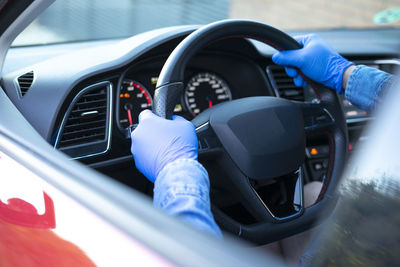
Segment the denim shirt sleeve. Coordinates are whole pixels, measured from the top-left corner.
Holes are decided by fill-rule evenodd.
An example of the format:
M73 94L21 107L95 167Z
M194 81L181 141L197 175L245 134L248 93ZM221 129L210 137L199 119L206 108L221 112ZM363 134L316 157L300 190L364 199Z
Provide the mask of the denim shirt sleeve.
M374 68L369 67L362 65L358 65L352 72L347 83L345 93L346 98L355 106L359 108L364 110L369 111L373 110L380 101L382 94L384 94L394 81L394 77L392 75Z
M209 193L210 187L208 174L204 167L196 160L186 159L180 159L168 164L167 164L159 174L154 185L154 196L153 201L155 206L160 208L170 214L178 217L187 223L200 230L207 232L216 236L222 238L221 232L212 215L210 205L210 197Z

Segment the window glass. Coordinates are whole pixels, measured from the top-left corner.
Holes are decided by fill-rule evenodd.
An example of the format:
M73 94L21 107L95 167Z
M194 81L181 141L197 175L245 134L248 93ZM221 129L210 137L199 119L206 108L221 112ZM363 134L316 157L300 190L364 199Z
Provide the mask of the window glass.
M302 1L286 0L165 0L119 0L115 1L103 0L88 0L84 1L64 0L58 0L50 7L23 32L14 42L14 46L38 44L72 42L76 41L126 37L157 28L170 26L194 24L206 24L214 21L228 18L239 19L252 19L267 23L283 30L302 30L344 28L369 28L395 26L399 26L400 12L400 0L306 0Z
M400 128L400 110L398 104L400 97L400 89L398 85L384 100L376 115L377 118L365 134L365 139L358 147L348 169L345 173L339 192L340 200L332 219L322 230L317 240L311 250L314 261L312 266L397 266L400 261L400 233L398 229L400 222L400 140L399 136Z

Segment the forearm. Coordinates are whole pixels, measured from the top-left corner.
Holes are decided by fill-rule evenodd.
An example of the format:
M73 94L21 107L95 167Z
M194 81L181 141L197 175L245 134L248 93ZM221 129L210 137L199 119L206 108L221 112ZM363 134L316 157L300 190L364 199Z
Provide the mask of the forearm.
M154 205L162 209L170 214L178 217L187 223L198 229L222 238L221 232L215 221L211 212L210 203L208 174L202 165L195 160L178 160L167 165L160 173L156 180L154 190Z

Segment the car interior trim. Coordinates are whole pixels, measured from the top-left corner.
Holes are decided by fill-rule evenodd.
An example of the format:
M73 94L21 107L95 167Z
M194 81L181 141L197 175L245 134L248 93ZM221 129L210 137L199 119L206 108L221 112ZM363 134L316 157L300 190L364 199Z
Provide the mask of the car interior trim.
M4 61L9 48L11 44L18 35L20 33L43 11L50 5L55 1L53 0L47 0L29 1L31 0L22 2L11 1L15 3L7 3L7 5L13 4L14 5L29 5L24 8L26 9L18 10L22 13L18 13L16 19L6 22L2 20L2 27L4 27L4 32L2 29L0 40L0 45L3 49L0 50L0 73L2 73ZM3 6L2 11L4 13L7 6Z

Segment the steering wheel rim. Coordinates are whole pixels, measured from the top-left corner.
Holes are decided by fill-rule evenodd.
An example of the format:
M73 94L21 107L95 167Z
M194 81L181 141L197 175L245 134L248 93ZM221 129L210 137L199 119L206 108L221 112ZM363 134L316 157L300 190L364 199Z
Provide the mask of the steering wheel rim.
M318 219L326 213L330 213L336 205L336 196L335 192L343 170L347 151L348 138L347 133L347 127L339 99L335 92L304 77L313 89L319 101L317 104L297 103L303 115L304 121L304 130L307 136L323 132L329 138L330 152L326 178L316 204L307 208L303 207L299 215L282 221L270 219L267 215L262 222L254 225L243 225L228 217L218 209L213 209L214 215L218 223L225 229L248 240L261 244L274 241L292 235L309 228L319 223ZM184 71L187 64L194 54L210 43L229 38L246 38L255 39L267 44L280 51L285 50L298 49L302 47L298 42L288 35L268 25L253 21L245 20L224 20L204 26L193 32L180 43L171 54L164 65L159 77L154 97L153 112L159 116L170 120L174 109L184 91ZM211 111L199 116L193 122L197 128L205 125L205 121L210 121ZM244 186L248 189L244 194L249 194L250 190L245 179L236 178L235 183L240 180L237 188ZM225 154L220 160L221 164L229 164L230 156ZM322 115L329 120L315 123L315 118ZM212 132L216 134L212 124L207 131L202 130L208 135ZM256 209L260 209L261 205L256 204ZM241 175L239 171L232 176ZM285 105L294 106L288 103L281 103ZM198 131L199 141L202 137ZM310 117L312 122L307 126Z

